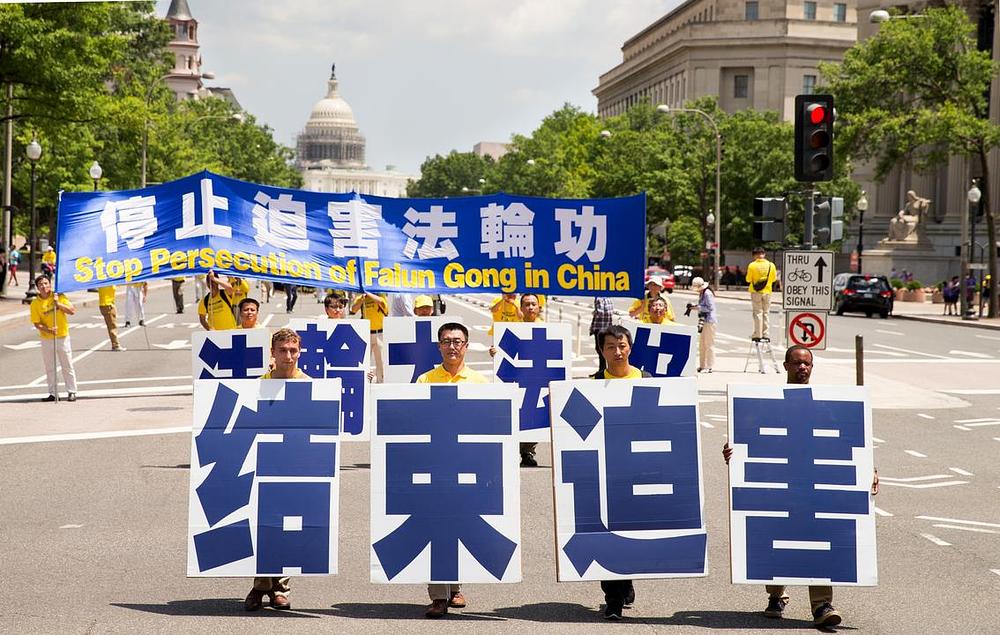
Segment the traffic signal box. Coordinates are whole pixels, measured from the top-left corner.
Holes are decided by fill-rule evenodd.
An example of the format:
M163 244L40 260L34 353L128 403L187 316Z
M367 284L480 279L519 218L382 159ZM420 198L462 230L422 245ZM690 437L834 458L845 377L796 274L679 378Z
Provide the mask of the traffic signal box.
M784 198L754 198L754 216L753 237L758 243L767 242L783 242L785 234L784 218L786 209L786 203Z
M834 116L833 97L829 95L797 95L795 99L795 179L801 182L829 181L833 179L833 128Z
M813 211L814 243L818 246L827 246L832 242L843 238L844 199L839 197L832 197L816 196Z

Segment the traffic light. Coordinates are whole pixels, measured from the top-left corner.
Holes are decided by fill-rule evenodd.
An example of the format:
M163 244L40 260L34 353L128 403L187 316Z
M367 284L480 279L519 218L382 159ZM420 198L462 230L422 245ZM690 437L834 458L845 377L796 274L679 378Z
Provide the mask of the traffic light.
M754 198L754 215L753 238L759 242L784 242L784 228L785 198Z
M802 182L828 181L833 179L833 132L834 114L833 97L829 95L797 95L795 99L795 179Z
M814 243L818 246L827 246L832 242L843 238L844 199L837 197L829 197L817 196L813 209L813 223L815 238Z

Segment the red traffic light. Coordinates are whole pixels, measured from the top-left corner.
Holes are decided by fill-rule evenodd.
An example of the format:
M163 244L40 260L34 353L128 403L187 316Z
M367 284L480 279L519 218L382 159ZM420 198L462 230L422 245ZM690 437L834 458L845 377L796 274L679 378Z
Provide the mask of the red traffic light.
M827 118L827 109L821 104L815 103L809 105L807 108L807 112L810 122L815 125L825 122Z

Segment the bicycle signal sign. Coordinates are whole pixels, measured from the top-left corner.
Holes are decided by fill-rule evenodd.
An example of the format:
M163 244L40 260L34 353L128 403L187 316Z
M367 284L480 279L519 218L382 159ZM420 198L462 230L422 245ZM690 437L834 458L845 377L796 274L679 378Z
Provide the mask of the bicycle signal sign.
M786 334L788 342L806 347L812 350L826 350L827 329L826 320L827 316L826 312L798 312L788 311L786 315Z
M784 251L782 273L782 306L785 311L793 310L802 311L806 310L831 311L833 302L834 251L811 251Z

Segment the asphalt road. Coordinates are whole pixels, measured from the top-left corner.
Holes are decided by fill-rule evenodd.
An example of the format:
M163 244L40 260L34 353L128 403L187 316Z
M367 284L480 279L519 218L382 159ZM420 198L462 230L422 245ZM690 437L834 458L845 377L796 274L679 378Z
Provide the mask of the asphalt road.
M555 583L549 446L541 445L541 468L522 471L523 583L468 586L469 607L435 623L421 617L426 592L415 585L376 585L368 583L368 444L347 444L342 455L340 574L330 577L293 579L293 612L245 614L241 604L250 582L240 579L189 579L185 577L190 435L176 431L190 425L190 348L181 348L197 325L193 310L174 315L168 287L151 292L146 327L125 333L126 353L111 353L97 308L82 309L74 318L73 340L82 399L77 403L45 404L25 400L45 393L38 349L27 344L35 339L29 325L6 325L0 333L0 465L0 567L9 596L0 614L0 631L15 633L194 632L249 631L382 633L401 629L407 632L562 633L620 629L659 632L812 630L805 590L794 588L785 619L777 623L759 615L767 600L762 587L729 584L726 477L720 451L726 432L725 384L782 381L777 374L743 373L750 325L749 302L721 299L718 372L699 377L710 574L707 578L638 582L636 604L622 624L606 624L598 612L602 599L597 583ZM854 336L864 335L867 383L873 392L876 460L882 479L878 521L879 585L874 588L837 588L834 603L846 619L840 629L871 633L925 632L993 633L1000 627L994 604L1000 592L1000 388L997 384L1000 337L993 331L848 316L830 318L830 349L818 354L813 383L854 383ZM474 327L470 362L486 370L486 318L476 296L449 301L448 311ZM589 312L584 299L549 304L547 318L588 326ZM595 361L585 338L574 372L582 375ZM295 316L320 315L320 305L303 294ZM275 328L287 319L281 305L263 314ZM23 439L54 433L79 434L80 440ZM677 293L672 298L678 314L693 296ZM121 431L155 432L126 438ZM110 431L108 438L94 438L94 431Z

